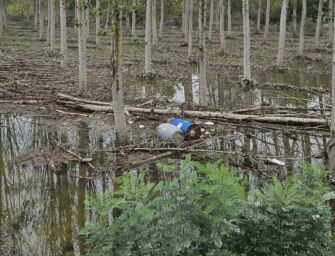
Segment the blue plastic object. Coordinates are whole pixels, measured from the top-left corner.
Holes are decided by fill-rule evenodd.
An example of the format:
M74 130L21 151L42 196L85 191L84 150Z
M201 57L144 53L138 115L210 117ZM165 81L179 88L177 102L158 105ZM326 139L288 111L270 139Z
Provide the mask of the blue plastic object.
M193 125L192 123L186 120L179 118L175 118L177 119L173 119L169 122L173 125L176 126L181 130L183 134L185 134L189 132L189 128Z

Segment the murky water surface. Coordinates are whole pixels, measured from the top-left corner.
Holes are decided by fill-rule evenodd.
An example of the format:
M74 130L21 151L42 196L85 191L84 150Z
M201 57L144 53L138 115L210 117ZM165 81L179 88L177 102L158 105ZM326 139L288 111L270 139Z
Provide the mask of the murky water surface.
M67 172L61 175L55 175L47 165L43 157L39 156L40 149L49 147L54 138L66 144L75 152L84 152L90 155L98 150L115 149L114 137L110 124L71 126L55 131L49 131L44 127L44 118L33 118L3 113L0 117L0 244L3 251L13 255L85 255L85 247L83 239L78 235L86 220L94 217L85 207L84 201L88 196L100 194L104 191L113 189L113 185L109 178L105 179L86 180L75 178L79 176L91 176L88 166L71 162L60 167ZM273 127L269 125L259 129L259 125L248 127L242 125L222 123L220 127L206 127L205 132L209 134L224 135L224 139L216 137L206 141L206 147L210 150L207 154L202 153L202 158L211 159L223 159L230 166L238 169L242 178L248 178L251 190L273 175L281 177L300 172L302 160L316 165L325 164L324 153L329 136L327 131L312 132L302 129L294 131L279 126ZM210 106L217 108L237 108L268 103L278 106L316 106L326 103L328 95L320 96L312 93L277 90L261 90L256 88L249 90L226 85L227 78L238 81L239 76L210 73L208 79L208 90L205 96ZM131 88L132 96L145 101L154 97L178 104L190 102L199 103L199 91L196 74L188 84L177 84L170 90L165 91L152 84L137 84L135 89ZM309 72L299 63L295 63L287 73L260 74L255 78L262 82L288 83L296 85L329 88L330 82L330 70L315 66L313 70L318 72ZM117 156L110 153L97 158L101 164L105 158L113 159Z

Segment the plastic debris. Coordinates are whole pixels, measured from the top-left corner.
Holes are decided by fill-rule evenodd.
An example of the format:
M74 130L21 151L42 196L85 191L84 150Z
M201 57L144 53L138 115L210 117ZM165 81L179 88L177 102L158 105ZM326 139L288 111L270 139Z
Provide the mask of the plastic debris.
M199 126L188 121L180 118L175 118L170 121L171 124L179 128L184 136L185 136L185 140L190 140L199 139L201 135L201 129Z

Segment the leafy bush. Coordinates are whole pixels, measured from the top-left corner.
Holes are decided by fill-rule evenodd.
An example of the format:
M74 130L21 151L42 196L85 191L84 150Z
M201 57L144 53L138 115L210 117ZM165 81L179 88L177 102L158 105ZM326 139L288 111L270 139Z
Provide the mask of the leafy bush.
M228 170L219 162L204 165L192 161L188 156L179 167L173 163L158 165L159 169L168 174L169 180L156 183L146 182L147 172L137 175L133 172L115 180L118 188L115 192L96 198L90 198L86 204L96 217L91 223L87 223L82 234L87 236L87 243L92 250L91 255L234 255L324 255L333 249L330 232L331 213L326 201L334 197L324 182L325 174L324 170L315 170L306 167L302 176L289 178L286 182L275 181L270 185L248 195L234 173ZM115 216L112 222L110 215Z

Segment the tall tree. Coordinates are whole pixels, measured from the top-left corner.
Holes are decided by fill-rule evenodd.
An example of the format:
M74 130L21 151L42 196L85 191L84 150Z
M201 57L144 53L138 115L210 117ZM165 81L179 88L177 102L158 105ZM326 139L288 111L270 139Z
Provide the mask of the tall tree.
M96 15L95 13L96 17L96 47L100 47L101 45L100 28L100 19L101 13L100 0L96 0Z
M323 12L322 10L323 8L323 4L324 0L319 0L318 14L316 27L315 38L315 47L319 47L320 45L320 40L321 28L321 24Z
M185 0L184 13L185 11L184 15L185 23L184 27L185 25L184 32L184 41L186 45L188 42L188 35L189 35L188 31L189 25L188 27L189 15L189 0Z
M51 4L50 11L50 46L52 50L55 46L55 14L55 0L50 0L50 6Z
M227 11L228 19L228 34L230 35L232 31L232 19L231 15L232 16L231 1L232 0L228 0L228 7Z
M39 25L39 39L42 40L43 38L44 22L44 17L42 9L42 0L38 0L38 9Z
M123 96L122 75L122 16L120 13L120 7L115 0L113 11L113 20L112 24L113 28L113 44L111 62L112 86L113 108L114 117L115 123L115 129L118 143L122 145L127 144L128 140L128 136L124 108Z
M38 27L38 1L34 0L33 5L34 3L34 30L37 31Z
M156 0L151 0L152 2L152 9L151 7L152 15L152 25L151 23L152 29L152 33L153 39L152 44L154 45L156 44L158 40L157 25L157 17L156 12L157 14L156 9L157 9L156 6Z
M269 33L270 21L271 4L271 0L267 0L266 11L265 27L264 36L264 41L267 42Z
M333 0L329 0L329 43L332 44L333 42L334 25L334 2Z
M152 72L152 63L151 65L152 59L152 55L151 50L152 40L151 31L152 33L151 24L152 20L151 13L151 0L147 0L146 3L146 12L145 31L145 73L147 74L151 72Z
M257 28L257 33L260 33L261 31L261 16L262 4L262 0L258 0L258 4L257 19L257 23L256 30Z
M281 15L280 20L280 27L279 42L277 56L277 60L276 62L277 66L282 67L284 64L284 52L285 48L286 32L286 25L288 2L288 0L283 0L282 5Z
M62 56L61 65L62 67L66 67L67 63L67 55L68 57L67 50L67 34L66 9L65 0L59 0L60 6L60 36L61 52Z
M220 49L223 54L225 50L225 35L224 26L225 10L224 1L222 0L220 0L220 32Z
M293 30L293 36L296 37L297 35L297 0L293 0L292 4L293 4L292 18Z
M131 32L132 36L133 41L134 40L136 36L136 13L135 8L136 4L136 0L133 0L132 5L132 34Z
M199 78L199 103L202 107L207 105L207 80L206 55L206 51L205 34L204 29L205 11L204 13L205 7L204 0L199 0L199 69L200 73Z
M331 139L328 145L328 154L329 164L329 168L332 172L334 176L335 174L335 33L333 33L334 38L333 39L333 45L332 68L332 102L331 121Z
M86 38L87 34L86 23L86 16L85 12L86 5L85 0L76 0L77 6L77 14L78 22L77 26L78 34L78 40L79 62L79 88L80 92L85 92L87 89L87 45Z
M193 38L193 0L189 0L189 21L188 26L189 24L188 32L189 30L188 43L188 60L190 61L192 56Z
M209 29L208 39L211 40L212 40L213 25L214 21L214 0L211 0L210 5L210 14Z
M85 24L86 30L86 38L89 39L90 35L90 0L84 0L85 4L84 9L85 7L85 17L84 15L86 26Z
M3 8L3 4L1 0L0 5L0 35L2 35L4 27L4 22L3 11L4 13Z
M251 80L251 73L250 54L250 30L249 11L249 0L243 0L242 3L243 23L244 43L244 57L243 61L244 65L244 78Z
M299 56L303 56L304 52L304 44L305 26L306 15L307 9L307 5L306 0L302 0L302 9L300 31L299 51L299 53L298 51Z
M160 19L159 34L159 38L162 38L164 26L164 0L161 0L160 5Z

